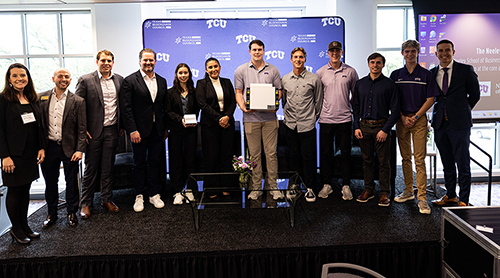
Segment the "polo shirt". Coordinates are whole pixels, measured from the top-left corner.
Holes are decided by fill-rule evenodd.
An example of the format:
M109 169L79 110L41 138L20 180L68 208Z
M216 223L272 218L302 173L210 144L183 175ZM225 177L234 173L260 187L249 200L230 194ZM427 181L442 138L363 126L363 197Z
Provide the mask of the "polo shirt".
M351 95L356 83L359 78L355 69L346 64L342 63L340 68L336 70L328 63L319 69L316 73L322 81L324 93L322 109L320 114L319 123L336 124L348 122L352 121Z
M439 92L435 77L430 71L417 64L412 73L409 73L405 66L392 72L390 77L396 84L399 93L401 113L405 115L412 114L418 112L428 98L438 96Z
M263 69L258 70L250 61L239 66L236 70L234 76L234 85L235 89L243 89L243 98L246 103L246 88L251 86L249 84L272 84L277 89L281 89L281 76L277 67L265 61ZM276 120L276 114L264 111L259 111L252 113L243 113L243 122L264 122L274 120Z

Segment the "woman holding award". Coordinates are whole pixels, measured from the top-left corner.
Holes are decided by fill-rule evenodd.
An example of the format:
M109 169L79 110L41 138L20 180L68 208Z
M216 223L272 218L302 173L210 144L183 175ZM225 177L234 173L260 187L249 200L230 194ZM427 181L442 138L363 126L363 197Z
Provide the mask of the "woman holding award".
M201 111L202 145L205 173L232 172L232 159L234 151L234 131L235 131L233 114L236 107L236 102L234 88L232 83L229 79L220 77L219 75L221 67L219 61L215 58L208 58L205 63L205 78L197 81L196 92L197 101ZM211 179L208 175L205 180L205 188L209 187L230 186L225 180L215 178ZM215 198L218 192L214 191L210 197ZM224 195L229 195L225 192Z
M191 71L188 65L184 63L180 63L175 70L174 86L168 90L166 100L166 120L169 131L170 130L168 138L169 158L169 169L171 184L171 189L174 194L174 205L183 205L184 197L181 193L187 181L187 187L185 196L189 199L185 202L194 200L193 191L197 190L197 185L195 181L188 180L190 174L196 171L197 126L197 120L199 112L199 108L196 100L195 89Z

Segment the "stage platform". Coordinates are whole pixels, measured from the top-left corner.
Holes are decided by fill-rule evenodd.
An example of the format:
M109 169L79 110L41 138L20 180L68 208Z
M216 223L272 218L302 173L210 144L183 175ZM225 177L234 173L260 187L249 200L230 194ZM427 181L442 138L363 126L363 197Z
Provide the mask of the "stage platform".
M118 190L114 192L115 203L121 208L119 213L106 212L99 205L100 197L96 196L91 218L87 220L81 220L76 228L67 226L65 209L60 209L58 224L42 230L42 223L46 216L46 206L29 217L31 228L41 233L41 239L32 241L28 246L12 243L9 233L0 237L0 277L86 277L135 277L180 277L320 277L322 263L343 262L358 264L374 270L388 277L440 277L440 241L441 209L431 205L432 215L419 214L416 200L401 204L392 202L389 207L377 206L379 191L375 192L376 198L365 203L341 200L340 185L336 184L333 193L326 199L317 198L315 203L307 203L303 197L297 204L295 228L290 226L285 209L262 209L202 210L201 215L201 226L197 232L194 227L191 208L188 204L172 206L172 197L165 198L166 207L158 210L146 201L144 212L135 213L132 207L135 197L132 189ZM355 180L352 187L353 195L358 196L363 188L362 181ZM397 176L396 195L402 190L402 178ZM435 198L428 194L429 201Z

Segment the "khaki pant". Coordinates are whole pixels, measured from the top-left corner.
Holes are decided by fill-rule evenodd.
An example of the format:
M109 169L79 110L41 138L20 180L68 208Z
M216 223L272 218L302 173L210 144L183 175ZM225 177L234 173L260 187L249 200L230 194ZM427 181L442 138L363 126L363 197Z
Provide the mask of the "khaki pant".
M409 192L413 192L413 182L414 184L412 165L412 159L411 144L413 140L413 152L415 159L416 171L417 187L418 191L417 198L419 200L426 200L426 190L427 180L425 160L426 156L427 132L427 121L426 117L421 117L412 128L405 128L401 120L398 121L396 125L398 142L402 159L402 164L405 186L405 191Z
M270 189L277 189L278 167L278 163L276 150L277 146L278 129L279 125L278 120L271 120L273 121L259 122L244 122L246 136L251 160L257 164L252 173L252 181L250 187L251 190L262 189L262 162L261 164L262 141L266 158L267 176Z

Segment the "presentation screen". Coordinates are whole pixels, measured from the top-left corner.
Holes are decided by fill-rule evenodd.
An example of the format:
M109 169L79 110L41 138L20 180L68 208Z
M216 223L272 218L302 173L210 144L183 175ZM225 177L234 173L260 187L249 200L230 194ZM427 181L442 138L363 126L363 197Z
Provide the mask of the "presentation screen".
M436 43L442 39L448 39L452 41L456 52L454 58L456 61L472 65L479 77L481 98L473 110L473 119L481 121L499 121L500 115L500 14L419 14L418 35L418 39L421 44L421 49L419 62L423 67L430 69L438 65L439 61L436 56Z
M295 47L303 47L307 53L306 69L314 73L322 66L328 63L327 49L330 42L334 40L344 43L344 20L339 17L310 17L306 18L271 18L249 19L148 19L143 22L143 41L144 47L153 49L157 54L156 72L167 79L168 85L172 87L176 66L182 62L188 64L191 68L194 81L204 78L205 71L204 64L207 58L214 57L218 59L221 65L220 76L228 78L234 81L234 72L239 65L250 61L249 42L255 39L263 40L265 47L265 53L264 60L276 66L279 70L282 77L292 71L291 52ZM242 114L238 108L236 113Z

